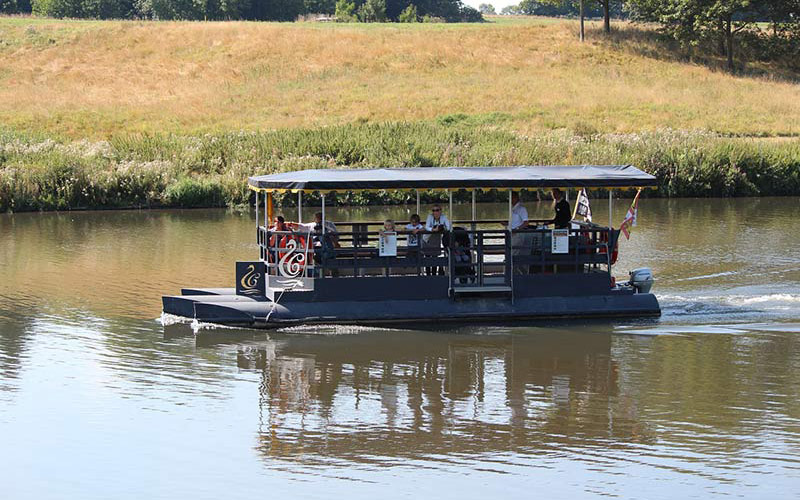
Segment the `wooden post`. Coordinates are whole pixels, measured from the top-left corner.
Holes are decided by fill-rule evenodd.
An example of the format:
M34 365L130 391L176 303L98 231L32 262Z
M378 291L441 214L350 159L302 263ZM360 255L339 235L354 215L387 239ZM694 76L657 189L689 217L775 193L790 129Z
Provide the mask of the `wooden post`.
M580 0L579 6L580 16L580 42L584 42L585 38L584 15L584 0Z

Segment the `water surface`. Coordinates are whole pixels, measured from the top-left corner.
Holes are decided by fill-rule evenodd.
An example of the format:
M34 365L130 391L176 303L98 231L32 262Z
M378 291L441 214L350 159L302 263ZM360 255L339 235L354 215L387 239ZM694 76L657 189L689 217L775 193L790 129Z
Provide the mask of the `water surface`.
M551 498L706 498L723 495L747 498L788 498L800 491L800 213L800 199L738 200L643 200L640 221L630 241L623 241L617 277L640 265L653 267L664 315L659 319L468 325L407 330L333 326L292 328L270 333L228 329L203 329L196 338L189 325L160 325L160 296L186 286L231 286L234 261L255 257L253 214L214 210L0 215L0 474L3 498L208 498L286 495L291 498L372 497L475 498L544 496ZM407 207L330 211L332 219L408 217ZM532 217L549 215L549 204L527 203ZM483 217L502 217L505 206L480 206ZM604 203L595 203L595 218L607 221ZM620 202L613 218L620 220L626 208Z

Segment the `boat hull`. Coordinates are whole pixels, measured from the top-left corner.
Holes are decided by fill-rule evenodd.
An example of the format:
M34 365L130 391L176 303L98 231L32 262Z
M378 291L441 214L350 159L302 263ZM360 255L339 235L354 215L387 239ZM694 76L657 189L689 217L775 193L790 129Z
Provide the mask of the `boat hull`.
M401 323L470 322L504 322L512 320L558 318L638 317L659 315L661 310L654 294L634 293L628 290L613 290L601 295L520 297L477 297L401 300L361 301L291 301L276 303L269 299L260 300L234 295L232 288L229 293L199 294L163 297L163 304L165 313L218 324L256 328L274 328L304 324L363 324L384 325Z

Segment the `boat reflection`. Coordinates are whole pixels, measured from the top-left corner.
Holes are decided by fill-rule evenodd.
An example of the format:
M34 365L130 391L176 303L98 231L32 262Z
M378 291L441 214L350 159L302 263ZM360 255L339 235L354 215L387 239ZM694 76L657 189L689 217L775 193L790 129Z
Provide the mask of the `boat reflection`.
M619 446L619 437L628 442L649 440L647 431L638 422L634 403L618 400L618 365L612 355L612 336L609 331L584 333L551 330L532 333L523 334L476 335L402 331L329 336L311 335L276 338L260 345L240 348L237 355L239 369L260 371L258 450L268 458L301 458L308 463L317 461L390 462L398 458L475 456L483 453L512 452L558 453L561 446Z

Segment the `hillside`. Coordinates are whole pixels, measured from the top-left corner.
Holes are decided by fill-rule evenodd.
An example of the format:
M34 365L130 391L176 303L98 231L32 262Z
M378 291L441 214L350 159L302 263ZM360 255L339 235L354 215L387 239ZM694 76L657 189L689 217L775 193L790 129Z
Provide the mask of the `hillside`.
M127 132L158 132L194 133L326 126L352 123L430 120L454 115L474 125L491 125L526 134L555 129L613 133L660 129L700 129L745 136L800 135L800 86L783 81L730 75L701 66L646 57L630 41L609 42L593 31L586 45L575 40L575 22L527 19L465 25L420 24L414 25L382 24L245 23L70 21L23 18L0 18L0 122L12 130L81 139L96 139Z
M249 175L305 168L385 166L390 167L534 164L634 164L656 175L661 186L647 196L721 196L800 195L800 84L768 67L755 69L773 77L735 76L697 64L689 64L663 50L648 30L623 24L609 39L592 27L588 44L576 41L574 21L503 17L482 25L418 24L209 23L64 21L24 18L0 18L0 212L51 209L241 205L253 199L242 181ZM391 193L351 196L342 192L339 202L351 204L404 202L402 196Z

